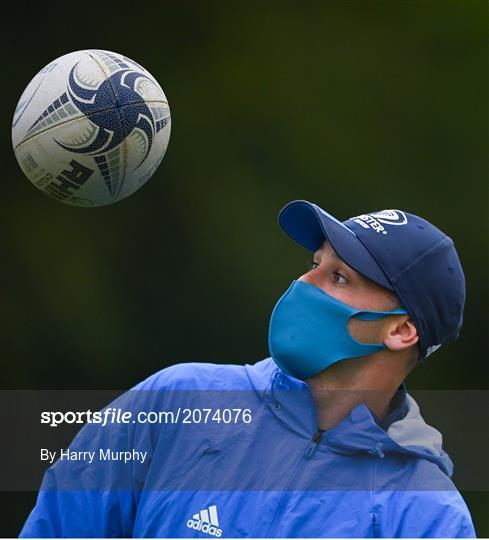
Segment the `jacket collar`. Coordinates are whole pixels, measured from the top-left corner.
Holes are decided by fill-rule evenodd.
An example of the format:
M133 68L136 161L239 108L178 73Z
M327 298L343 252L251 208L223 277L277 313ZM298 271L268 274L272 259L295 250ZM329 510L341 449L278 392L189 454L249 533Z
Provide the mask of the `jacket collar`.
M329 449L339 453L350 454L361 452L368 452L383 457L384 451L400 454L413 454L435 463L448 475L452 475L453 465L449 457L441 448L441 436L438 431L425 423L413 398L407 394L403 385L393 401L394 407L383 422L376 421L372 413L365 404L360 404L353 408L349 415L335 426L324 433L319 451ZM254 388L260 395L275 416L290 430L309 440L318 430L315 402L309 385L305 382L287 374L276 365L271 357L250 366L246 366L248 376Z
M313 395L308 384L304 381L296 378L286 373L274 363L272 359L268 358L252 366L246 366L252 368L248 373L256 389L260 391L261 395L274 414L292 429L302 435L312 436L318 429L316 407ZM404 383L392 401L389 413L383 420L379 420L364 404L357 405L351 412L348 418L353 424L357 424L360 420L373 422L383 430L387 429L392 423L401 419L406 415L408 407L406 398L407 394ZM256 367L260 367L259 371L252 369Z

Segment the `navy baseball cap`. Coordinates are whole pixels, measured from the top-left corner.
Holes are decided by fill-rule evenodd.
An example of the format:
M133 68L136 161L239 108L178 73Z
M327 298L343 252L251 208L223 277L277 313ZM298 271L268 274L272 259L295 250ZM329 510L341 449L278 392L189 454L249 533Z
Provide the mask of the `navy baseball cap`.
M419 359L424 359L443 345L457 338L463 323L463 312L465 301L465 280L460 261L451 238L429 222L415 215L399 210L385 210L360 215L341 222L315 204L302 200L289 202L279 213L279 224L288 236L309 251L315 252L326 238L339 257L355 270L380 285L395 292L416 326L419 337Z

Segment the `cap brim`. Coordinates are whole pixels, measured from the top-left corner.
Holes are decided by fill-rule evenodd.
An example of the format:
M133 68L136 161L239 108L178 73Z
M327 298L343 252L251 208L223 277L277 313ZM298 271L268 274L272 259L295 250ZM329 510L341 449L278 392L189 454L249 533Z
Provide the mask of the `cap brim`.
M344 262L355 270L378 284L391 290L395 289L373 256L352 230L316 205L307 201L299 200L287 204L280 212L278 219L281 227L287 235L300 245L313 253L321 246L324 240L328 240L336 253Z

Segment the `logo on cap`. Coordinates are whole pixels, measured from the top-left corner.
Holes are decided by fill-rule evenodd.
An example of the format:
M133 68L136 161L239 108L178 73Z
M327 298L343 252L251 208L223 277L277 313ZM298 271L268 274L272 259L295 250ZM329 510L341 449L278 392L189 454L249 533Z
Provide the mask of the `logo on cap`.
M367 229L370 228L376 232L386 235L389 234L383 225L404 225L408 222L406 214L399 210L385 210L377 212L369 214L365 214L352 218L356 223Z
M426 358L438 350L441 346L441 344L436 344L438 345L433 345L427 348L426 354L425 357Z
M397 210L382 210L384 211L377 212L370 214L372 217L376 218L379 222L390 225L403 225L407 224L407 217L404 212Z

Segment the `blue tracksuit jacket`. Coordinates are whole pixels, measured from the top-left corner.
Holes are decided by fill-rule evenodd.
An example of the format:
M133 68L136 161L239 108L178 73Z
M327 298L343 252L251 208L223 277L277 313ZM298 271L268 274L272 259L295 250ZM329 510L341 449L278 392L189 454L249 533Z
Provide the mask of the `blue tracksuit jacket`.
M314 400L307 384L282 372L270 358L251 365L180 364L159 371L110 405L132 411L184 411L188 421L189 410L210 409L215 419L204 423L194 412L193 422L141 423L102 427L87 423L70 446L71 451L146 451L147 460L114 461L59 461L46 471L36 505L22 529L21 537L191 537L208 538L231 537L474 537L475 533L467 507L450 479L453 465L441 446L441 434L424 422L413 399L405 391L387 423L379 424L365 405L359 405L335 427L323 433L318 430ZM249 409L250 417L233 422L222 410Z

